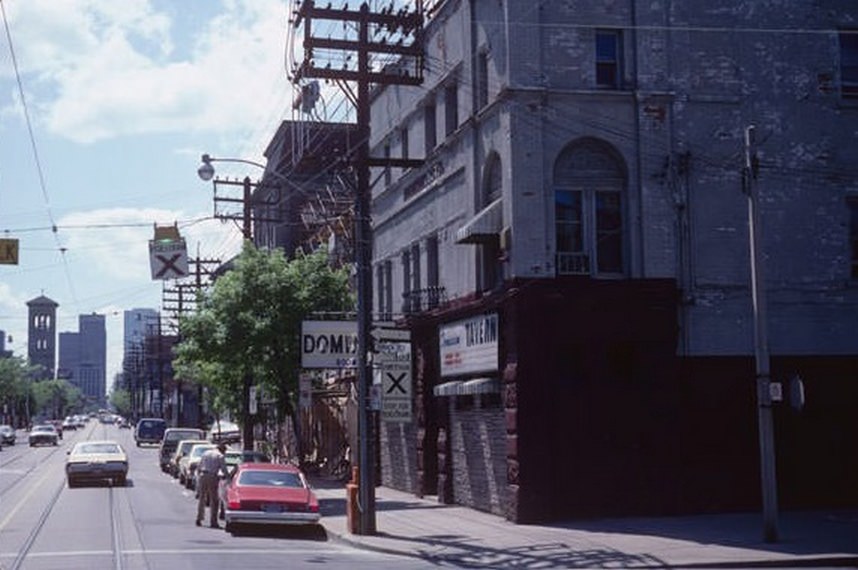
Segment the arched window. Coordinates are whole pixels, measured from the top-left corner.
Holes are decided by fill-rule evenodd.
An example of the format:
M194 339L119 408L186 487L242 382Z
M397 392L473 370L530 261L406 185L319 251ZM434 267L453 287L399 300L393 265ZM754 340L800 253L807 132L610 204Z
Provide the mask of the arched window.
M502 284L501 253L499 235L495 234L482 241L478 253L479 258L478 291L488 291L494 289ZM497 153L491 153L487 158L483 174L480 209L484 209L496 201L502 198L502 175L501 160Z
M623 160L611 145L596 139L586 138L570 143L560 154L555 163L553 177L555 216L555 241L557 274L580 274L598 276L622 276L625 270L623 209L625 204L626 170Z

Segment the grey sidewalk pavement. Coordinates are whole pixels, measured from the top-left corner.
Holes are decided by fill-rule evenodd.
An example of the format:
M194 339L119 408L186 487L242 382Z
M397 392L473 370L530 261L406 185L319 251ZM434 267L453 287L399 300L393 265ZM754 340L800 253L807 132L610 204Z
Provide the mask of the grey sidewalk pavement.
M635 568L692 567L827 566L858 567L858 511L781 512L779 518L780 541L766 544L763 540L762 516L758 513L727 514L692 516L585 520L545 525L515 525L500 517L461 506L445 505L386 487L376 488L376 535L364 536L349 533L347 527L345 489L342 483L313 478L312 483L319 498L323 524L331 538L367 549L422 558L470 568L571 568L594 567Z

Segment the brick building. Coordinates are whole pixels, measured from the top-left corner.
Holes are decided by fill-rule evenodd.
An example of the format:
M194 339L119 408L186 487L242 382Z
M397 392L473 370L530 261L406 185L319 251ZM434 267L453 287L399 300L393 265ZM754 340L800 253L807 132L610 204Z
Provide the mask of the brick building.
M781 403L774 410L779 499L783 507L858 506L858 422L853 411L858 398L858 145L858 4L842 0L791 2L789 8L749 1L701 2L447 0L434 4L424 31L426 58L424 85L379 87L372 95L372 155L426 159L421 169L377 171L373 196L375 311L403 321L413 333L415 421L380 425L381 474L385 484L504 515L518 523L590 515L721 511L759 508L760 490L747 203L742 180L745 128L755 124L769 331L773 381L802 377L808 402L800 413Z

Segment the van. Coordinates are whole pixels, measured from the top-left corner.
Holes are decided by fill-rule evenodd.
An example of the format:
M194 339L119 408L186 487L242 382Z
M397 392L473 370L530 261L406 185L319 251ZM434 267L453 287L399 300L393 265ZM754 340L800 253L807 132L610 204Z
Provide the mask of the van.
M200 429L179 427L180 428L169 428L164 431L160 444L159 461L162 471L168 472L170 461L174 454L180 441L194 439L201 440L205 440L205 431Z
M138 447L145 443L150 444L159 444L162 440L164 433L167 428L167 424L165 420L160 418L141 418L137 424L134 433L135 442Z

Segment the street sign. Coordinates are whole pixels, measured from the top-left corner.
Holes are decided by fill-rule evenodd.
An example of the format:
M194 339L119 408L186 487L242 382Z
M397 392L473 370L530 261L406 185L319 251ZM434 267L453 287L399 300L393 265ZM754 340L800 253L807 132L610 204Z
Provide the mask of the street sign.
M405 329L387 328L378 327L374 325L373 329L371 331L371 335L375 341L399 341L410 342L411 338L410 330Z
M382 342L377 344L378 355L375 360L378 365L378 371L381 377L381 417L382 421L408 423L412 421L412 385L411 362L411 344L406 342Z
M358 343L357 326L357 321L303 321L302 326L301 346L302 368L322 368L331 369L356 367Z
M181 238L177 240L150 240L149 244L151 276L153 280L165 280L182 278L188 276L188 259L185 240Z
M0 264L18 265L18 260L19 242L17 239L5 238L0 240Z

